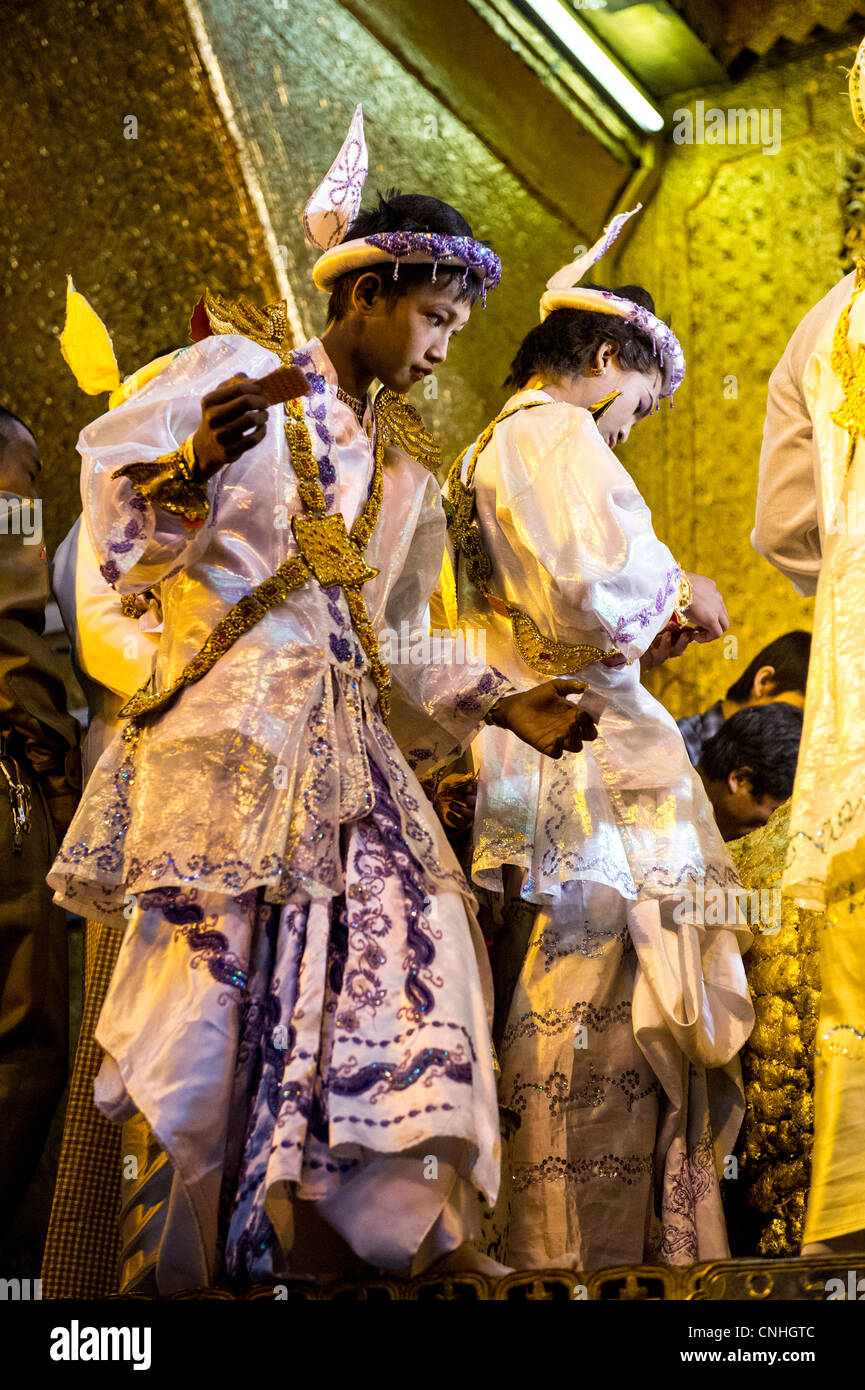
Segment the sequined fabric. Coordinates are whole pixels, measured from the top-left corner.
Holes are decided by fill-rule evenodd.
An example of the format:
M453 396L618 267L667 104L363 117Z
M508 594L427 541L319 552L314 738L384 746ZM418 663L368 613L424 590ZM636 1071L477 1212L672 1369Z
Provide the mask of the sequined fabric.
M755 1010L755 1027L741 1054L747 1107L740 1140L738 1183L747 1186L747 1201L766 1218L756 1244L758 1254L775 1257L798 1254L803 1236L813 1134L813 1070L819 996L819 947L824 915L783 900L779 929L758 930L744 961ZM765 825L734 844L731 850L744 886L750 890L779 890L789 838L790 802L786 802Z
M639 976L646 956L634 949L626 902L613 888L591 883L568 883L553 907L539 909L501 1044L502 1102L522 1118L512 1142L512 1196L508 1262L517 1267L553 1265L586 1269L645 1261L677 1265L728 1254L719 1180L723 1156L740 1123L735 1067L714 1071L652 1048Z
M481 1202L496 1201L500 1152L488 1023L489 969L473 916L470 891L429 803L382 715L372 668L345 587L305 583L228 641L218 660L126 738L117 737L98 762L52 873L59 898L125 927L123 946L96 1033L107 1055L97 1083L101 1112L122 1122L137 1108L173 1167L185 1233L156 1286L169 1289L211 1279L237 1181L243 1190L226 1249L229 1267L241 1279L265 1265L261 1234L280 1269L294 1241L286 1187L319 1206L333 1198L325 1219L362 1258L406 1273L478 1231ZM311 386L301 405L309 452L297 470L286 446L282 407L271 410L266 439L208 482L208 522L191 536L176 517L140 495L118 470L126 461L161 457L191 432L203 394L240 370L255 378L277 365L274 353L244 337L224 333L189 348L138 394L83 432L85 516L104 576L122 593L160 586L165 621L153 678L156 691L171 689L221 620L280 568L300 559L293 529L307 489L341 536L368 525L366 605L373 638L384 628L427 631L427 604L440 564L445 524L437 482L423 465L386 446L375 469L374 412L362 424L337 397L337 378L320 341L292 353ZM458 666L444 652L420 667L399 650L391 667L394 696L429 762L447 761L472 737L490 704L510 687L502 675L470 657ZM384 1193L394 1220L371 1232L365 1213ZM427 1182L422 1161L427 1151L442 1160L438 1178ZM363 507L375 498L376 525ZM405 1196L408 1169L416 1190Z

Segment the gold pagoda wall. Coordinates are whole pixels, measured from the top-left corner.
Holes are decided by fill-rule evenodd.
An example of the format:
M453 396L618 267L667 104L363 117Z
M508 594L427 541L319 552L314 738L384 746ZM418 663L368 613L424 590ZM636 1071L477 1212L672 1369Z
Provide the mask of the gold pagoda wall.
M81 427L105 409L106 398L82 395L59 353L67 272L108 325L124 375L169 345L186 342L189 313L204 285L261 302L278 297L277 265L287 277L306 333L322 330L326 303L308 277L316 253L302 238L301 207L340 149L355 102L364 102L370 157L369 188L433 192L463 210L479 236L491 237L507 268L503 285L455 343L432 397L414 396L450 455L496 411L515 339L535 322L538 284L587 235L538 201L504 162L335 0L120 0L111 6L82 0L5 0L4 15L9 62L4 80L4 157L0 164L0 234L11 252L3 283L7 338L0 401L31 423L43 451L46 532L52 550L80 510L76 440ZM213 74L232 105L240 144L265 203L275 244L267 245L260 214L250 199Z
M729 88L691 94L672 103L667 114L703 98L706 108L757 108L781 113L779 153L763 154L761 145L676 144L667 136L661 185L614 272L616 283L645 283L682 340L689 369L674 406L637 427L622 456L652 508L656 528L685 567L713 576L726 599L734 640L691 649L649 677L649 684L676 716L700 709L723 694L765 642L794 627L811 628L813 600L806 600L750 546L768 379L798 321L848 269L843 254L845 226L841 200L845 169L856 169L864 142L850 115L844 68L851 67L856 46L835 44L831 49L799 51L782 63L761 60L746 79Z
M4 332L0 402L28 421L38 437L43 457L44 514L49 549L53 549L80 510L76 440L81 427L105 409L107 398L81 394L59 351L68 272L112 332L120 369L125 375L166 347L187 342L188 317L204 283L213 283L263 299L275 296L273 273L212 94L193 48L185 11L175 0L118 0L110 5L76 0L5 1L3 8L4 62L0 175L0 238L9 255L2 279Z

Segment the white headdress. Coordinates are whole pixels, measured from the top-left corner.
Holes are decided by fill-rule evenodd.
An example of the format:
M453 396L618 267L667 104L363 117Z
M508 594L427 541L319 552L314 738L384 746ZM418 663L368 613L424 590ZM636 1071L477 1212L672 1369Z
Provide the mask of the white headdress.
M671 397L685 376L685 359L677 338L669 326L640 304L618 296L609 291L579 287L579 282L591 266L602 257L616 239L628 218L641 209L642 205L614 217L596 243L583 255L551 276L540 302L540 316L542 323L555 309L574 308L615 315L628 321L651 340L655 354L668 379L667 388L660 393Z
M313 280L319 290L330 291L338 278L346 272L388 260L393 261L396 279L400 262L432 264L434 281L438 264L463 266L466 277L470 270L481 278L484 303L487 289L498 285L501 275L500 260L491 249L469 237L422 231L418 232L399 230L346 241L345 237L357 217L368 168L368 155L364 135L362 109L358 104L343 146L325 178L312 195L303 214L303 224L308 241L324 252L313 268Z

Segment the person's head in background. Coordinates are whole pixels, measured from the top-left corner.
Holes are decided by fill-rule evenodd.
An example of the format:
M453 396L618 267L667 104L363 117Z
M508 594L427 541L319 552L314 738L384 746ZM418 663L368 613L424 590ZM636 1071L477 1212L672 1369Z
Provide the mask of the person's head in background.
M800 708L804 707L811 645L811 634L802 630L795 630L776 638L757 654L737 681L730 686L723 701L723 712L727 720L742 709L780 701Z
M38 498L40 494L38 484L41 467L38 445L30 428L10 410L0 406L0 490L29 498Z
M782 700L743 708L726 721L718 732L704 744L698 769L713 808L719 829L725 841L733 840L765 824L771 816L792 794L803 722L802 710Z

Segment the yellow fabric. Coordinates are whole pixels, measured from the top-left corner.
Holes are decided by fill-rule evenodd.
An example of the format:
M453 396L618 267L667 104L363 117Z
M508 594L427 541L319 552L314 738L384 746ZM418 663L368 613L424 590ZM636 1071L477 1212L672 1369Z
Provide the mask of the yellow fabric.
M170 363L181 349L176 349L146 363L113 390L108 403L109 410L114 409L142 388L166 366Z
M821 944L822 989L815 1060L815 1123L811 1183L805 1227L804 1244L825 1241L865 1228L865 984L862 973L863 947L865 940L865 888L849 882L836 885L830 897Z
M865 435L854 400L865 338L865 267L859 264L851 296L812 353L805 370L803 384L818 460L817 481L825 524L821 532L822 561L818 583L803 732L791 809L791 836L783 882L784 892L811 909L825 907L825 926L820 935L821 1002L815 1052L815 1117L812 1175L804 1235L805 1247L847 1236L865 1228L865 871L865 800L862 778L865 761L865 730L862 719L865 689L860 626L865 589L865 563L859 498L865 497Z
M80 388L89 396L113 390L119 386L121 378L111 339L106 327L84 296L76 291L71 276L67 276L67 302L64 328L60 338L61 353L72 371Z

